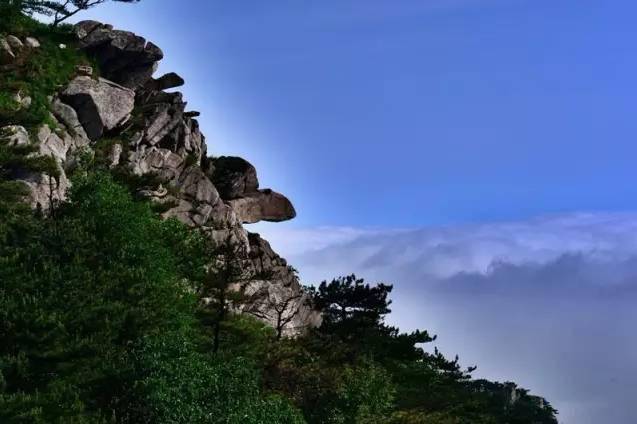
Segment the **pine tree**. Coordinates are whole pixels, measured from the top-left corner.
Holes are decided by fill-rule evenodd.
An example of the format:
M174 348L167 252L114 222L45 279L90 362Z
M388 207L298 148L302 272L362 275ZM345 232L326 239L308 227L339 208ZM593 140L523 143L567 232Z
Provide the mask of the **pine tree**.
M38 14L53 17L52 25L56 26L67 19L81 12L108 1L109 0L0 0L0 10L7 14L7 17L21 13L28 15ZM133 3L138 2L141 0L112 0L118 2Z

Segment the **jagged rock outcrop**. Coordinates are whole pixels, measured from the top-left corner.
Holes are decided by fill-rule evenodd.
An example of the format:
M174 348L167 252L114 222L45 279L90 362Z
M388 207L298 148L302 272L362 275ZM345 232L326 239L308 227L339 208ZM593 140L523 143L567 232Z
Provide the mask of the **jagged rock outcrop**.
M59 171L56 176L26 175L20 177L30 189L31 205L46 210L52 203L64 200L69 184L65 171L74 164L75 157L87 149L91 150L106 134L109 138L109 148L105 153L107 166L154 181L141 188L137 194L164 206L163 218L175 218L192 227L200 227L209 238L213 247L231 243L239 254L234 259L248 277L236 282L233 287L243 292L250 300L238 307L238 311L250 314L274 326L283 322L284 326L278 329L282 335L294 335L321 322L321 314L314 310L293 269L259 235L247 232L241 224L262 221L281 221L294 218L296 214L291 202L284 196L269 189L260 189L256 169L244 159L235 157L209 158L204 137L195 118L199 113L185 110L187 105L181 93L162 91L183 85L183 79L172 72L154 80L152 76L163 54L158 47L131 32L115 30L112 26L93 21L83 21L75 26L80 47L99 64L101 78L92 78L92 71L78 69L77 76L51 100L51 118L55 123L55 131L43 124L36 134L29 135L24 128L12 128L11 143L30 143L35 136L40 154L54 158ZM33 46L34 42L25 39L23 45ZM9 41L1 38L11 52Z
M17 58L30 49L34 49L40 47L40 43L34 37L26 37L23 41L15 35L8 35L5 37L0 36L0 66L4 66L13 64Z
M34 145L37 149L37 154L52 158L56 167L54 175L43 173L25 171L18 174L15 179L21 181L26 186L28 194L26 200L32 207L47 211L51 205L64 200L70 184L64 170L68 160L68 152L83 142L72 137L62 127L56 132L52 131L47 125L41 125L36 134L30 135L24 127L18 126L6 126L1 129L2 136L10 145L17 146Z
M212 160L207 165L207 172L219 191L221 197L232 207L240 221L245 224L267 221L278 222L292 219L296 216L296 212L291 202L285 196L269 189L259 190L259 184L255 167L243 158L223 156Z
M79 120L75 109L61 101L57 96L51 99L51 114L50 119L53 129L45 124L29 132L23 127L11 125L0 128L0 132L5 140L14 146L27 145L33 145L38 155L52 158L56 170L47 173L42 173L23 171L16 176L16 180L23 182L27 189L28 195L26 200L32 207L46 211L50 210L51 205L65 200L70 183L64 171L74 163L74 153L89 145L90 141ZM30 50L38 48L40 44L36 38L26 37L23 42L17 37L9 35L5 38L1 38L0 44L5 44L14 58L27 59ZM12 96L14 101L20 109L28 109L31 105L31 99L19 91Z
M213 182L218 189L223 199L228 200L238 198L247 193L257 192L259 184L255 167L243 158L237 157L223 156L212 160L208 163L208 173Z
M157 79L152 79L148 82L146 84L145 88L148 90L158 91L165 90L182 86L186 83L185 82L182 77L177 74L173 72L171 72L164 75Z
M321 324L321 314L310 306L310 300L307 293L301 287L294 269L288 265L287 261L275 253L268 242L255 233L248 233L249 253L253 275L262 276L262 279L255 279L243 284L243 291L254 300L242 306L241 310L268 322L276 328L277 323L281 320L288 323L282 328L282 335L291 336L309 327L315 327Z
M67 130L72 134L74 134L82 140L88 140L89 138L74 108L62 102L59 98L55 98L51 104L51 111L57 120L64 125Z
M296 212L292 204L286 197L281 194L268 189L258 191L244 194L242 197L234 199L228 201L228 204L232 207L240 221L245 224L249 224L264 221L278 222L292 219L296 216Z
M60 98L75 110L85 132L91 140L97 140L107 131L113 130L122 124L129 118L135 104L135 92L102 78L96 80L86 76L79 76L72 80L61 94Z
M136 89L147 83L151 78L156 68L157 62L163 58L163 52L157 46L132 32L116 30L110 25L106 25L95 21L84 21L76 24L76 33L80 42L80 46L97 60L104 77L127 88Z

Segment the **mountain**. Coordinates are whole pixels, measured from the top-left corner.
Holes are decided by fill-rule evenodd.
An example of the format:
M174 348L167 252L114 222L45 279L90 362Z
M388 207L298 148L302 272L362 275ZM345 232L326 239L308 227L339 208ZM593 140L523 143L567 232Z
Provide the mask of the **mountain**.
M29 187L28 202L34 207L46 212L53 204L65 201L71 184L66 173L73 169L79 155L94 154L97 149L108 161L108 167L115 173L127 174L145 182L135 187L136 194L164 208L162 218L175 218L188 226L200 228L215 246L220 247L227 243L232 244L241 276L236 283L237 289L250 295L251 301L240 307L274 326L278 315L268 307L273 299L293 299L287 306L285 314L294 314L282 331L287 335L294 335L320 323L320 314L313 310L293 270L286 261L274 252L267 241L243 228L242 224L263 221L285 221L297 216L292 203L284 196L269 189L260 189L255 167L240 157L208 157L205 137L200 131L196 112L187 110L182 93L164 91L183 85L184 80L173 72L155 79L153 74L164 54L160 48L136 34L93 21L83 21L74 26L78 46L97 66L77 65L70 81L52 97L48 121L29 131L21 126L5 126L3 130L10 135L14 145L28 144L34 137L41 156L54 158L57 169L56 175L34 172L17 177ZM33 38L22 40L10 35L3 44L6 66L10 66L12 60L27 60L37 48L23 45L36 42Z
M290 200L276 191L261 188L256 169L243 157L211 156L196 117L176 88L185 83L177 73L154 77L163 50L140 36L96 21L84 21L72 26L49 27L19 13L0 20L0 423L238 423L554 424L556 412L546 400L510 383L471 379L475 367L462 368L458 358L446 359L436 348L432 354L422 347L436 339L425 331L405 333L384 323L390 310L392 285L370 284L351 275L312 287L302 287L294 269L257 234L248 232L242 224L293 219L297 214Z

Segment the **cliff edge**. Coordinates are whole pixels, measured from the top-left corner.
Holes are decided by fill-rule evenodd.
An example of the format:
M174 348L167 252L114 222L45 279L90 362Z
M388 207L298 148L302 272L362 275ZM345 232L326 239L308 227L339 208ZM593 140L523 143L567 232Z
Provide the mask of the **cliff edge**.
M321 316L312 306L293 269L257 234L248 232L241 224L263 221L285 221L297 216L292 203L283 195L272 190L260 188L256 170L247 160L237 157L209 157L205 140L197 120L198 112L188 111L182 93L168 90L184 85L184 80L174 73L153 77L163 53L158 46L131 32L118 30L109 25L94 21L82 21L74 27L80 49L94 62L95 66L78 66L71 80L49 99L50 116L47 123L29 131L22 126L4 125L2 132L15 145L36 144L39 155L54 159L56 171L15 175L29 188L28 200L33 207L47 212L55 203L64 201L71 183L67 175L81 156L101 151L111 171L130 176L140 182L136 194L158 205L164 218L174 218L193 228L200 228L213 245L222 248L229 244L235 254L233 260L241 271L231 286L250 300L237 307L240 312L249 313L276 328L281 327L282 335L293 336L320 324ZM3 66L8 66L39 45L36 39L23 40L10 36L1 42ZM30 99L19 99L19 92L16 99L28 106Z

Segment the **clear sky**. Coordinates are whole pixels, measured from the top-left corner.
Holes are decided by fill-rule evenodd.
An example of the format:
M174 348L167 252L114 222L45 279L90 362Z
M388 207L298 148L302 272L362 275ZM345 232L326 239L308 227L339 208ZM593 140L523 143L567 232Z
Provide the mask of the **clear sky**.
M162 71L177 70L188 81L185 91L192 107L203 112L202 125L208 136L211 152L241 153L256 164L264 182L289 195L300 210L296 225L406 226L527 217L535 214L579 210L631 209L637 206L637 172L633 159L637 132L634 103L637 96L635 43L637 3L629 0L525 0L275 1L144 0L136 6L115 4L97 9L90 14L135 29L160 45L167 54Z
M263 187L270 187L292 198L299 218L289 223L257 227L288 257L308 283L352 271L368 277L396 283L393 319L405 328L425 327L440 333L441 348L479 366L479 374L491 378L509 378L548 397L560 409L562 422L570 424L633 424L637 347L632 335L637 297L637 181L636 153L637 2L633 0L369 0L277 1L143 0L138 5L108 4L80 16L110 22L119 28L133 30L158 44L167 53L159 72L177 71L187 82L183 90L191 108L199 111L211 154L239 154L255 164Z

